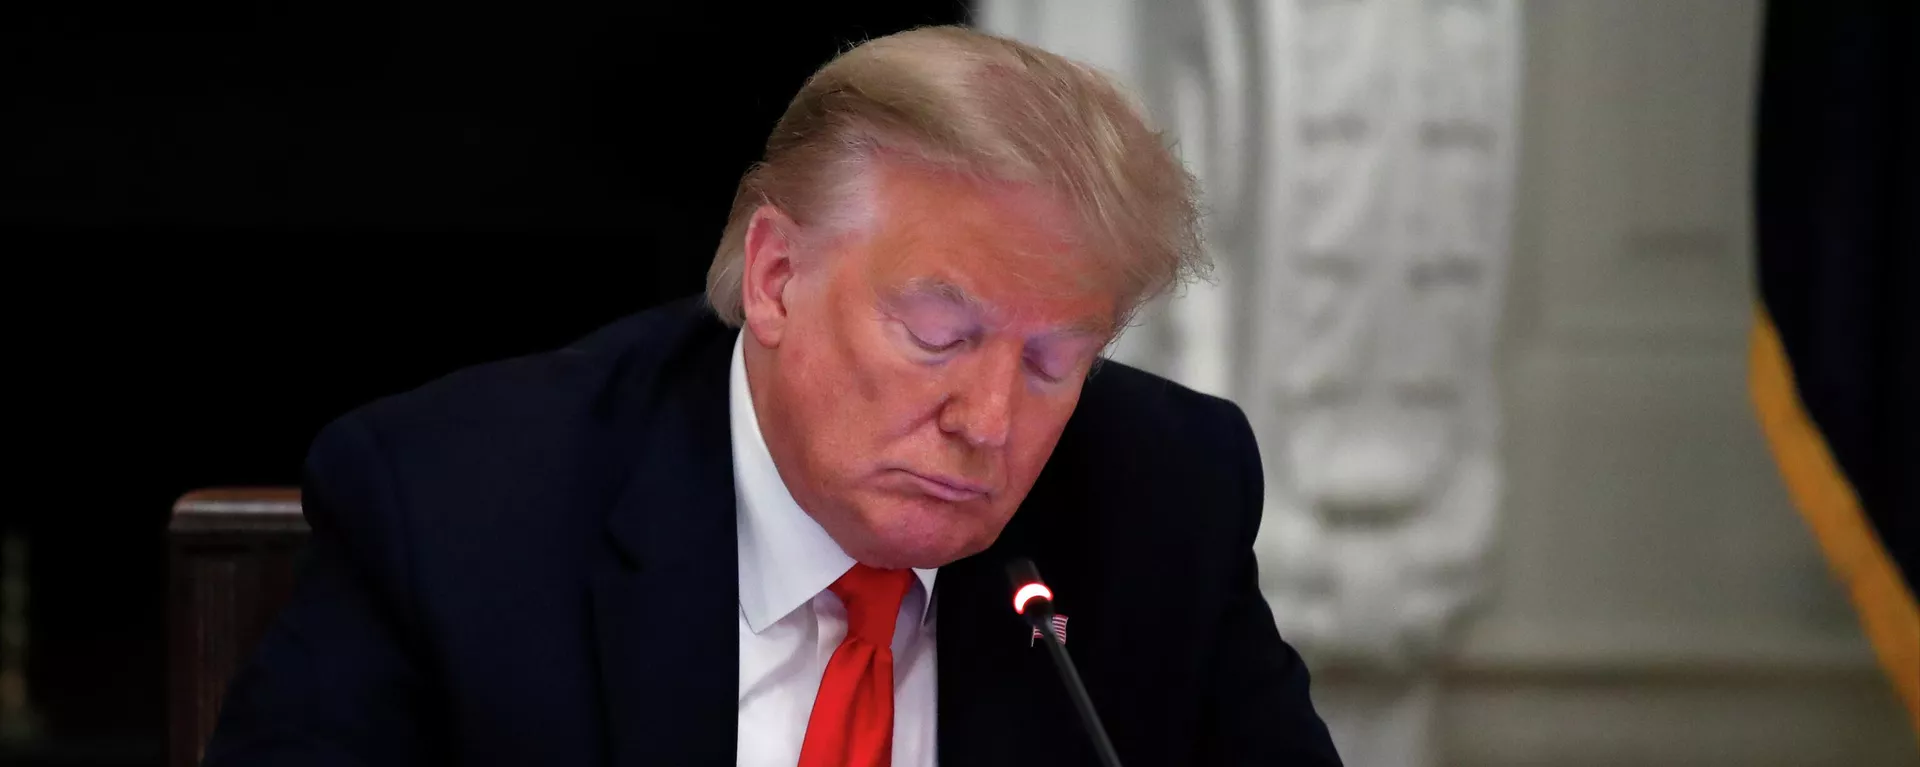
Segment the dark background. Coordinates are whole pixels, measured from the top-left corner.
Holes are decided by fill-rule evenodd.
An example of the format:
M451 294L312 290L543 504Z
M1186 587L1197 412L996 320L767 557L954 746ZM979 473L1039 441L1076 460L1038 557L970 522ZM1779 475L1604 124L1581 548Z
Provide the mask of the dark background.
M32 748L0 749L0 762L159 765L165 736L165 524L170 503L186 490L213 485L296 483L307 442L321 425L354 406L472 363L559 346L616 317L699 290L738 177L757 156L772 123L809 72L851 42L920 24L965 22L963 0L896 0L870 3L545 2L493 8L471 3L322 3L56 4L0 21L6 119L0 133L0 252L8 253L4 294L15 408L6 431L16 452L3 524L31 541L30 688L49 737Z

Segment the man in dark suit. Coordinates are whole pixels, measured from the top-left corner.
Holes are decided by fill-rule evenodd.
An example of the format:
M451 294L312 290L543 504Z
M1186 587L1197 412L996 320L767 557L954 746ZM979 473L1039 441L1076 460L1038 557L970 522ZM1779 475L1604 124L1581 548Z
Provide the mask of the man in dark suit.
M1299 658L1281 639L1258 588L1253 550L1263 491L1257 445L1235 406L1097 357L1136 306L1199 268L1190 178L1119 93L1098 74L1038 49L960 29L936 27L873 40L828 63L798 94L740 192L703 296L636 315L559 351L470 369L347 415L319 434L310 457L303 499L313 530L311 557L294 599L232 688L206 759L209 764L999 765L1092 763L1094 756L1047 654L1014 611L1004 563L1031 557L1053 586L1079 671L1126 764L1338 764Z

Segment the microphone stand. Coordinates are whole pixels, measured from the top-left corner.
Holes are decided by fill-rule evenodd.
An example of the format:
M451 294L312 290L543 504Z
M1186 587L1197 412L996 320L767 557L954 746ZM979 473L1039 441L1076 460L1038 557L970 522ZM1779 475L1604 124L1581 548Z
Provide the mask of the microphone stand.
M1054 631L1051 605L1047 604L1043 609L1035 605L1027 611L1028 621L1041 630L1050 655L1062 681L1101 762L1106 767L1121 767L1116 751L1095 710L1076 668L1066 650L1064 644Z
M1117 753L1093 705L1075 666L1065 648L1064 639L1056 632L1051 592L1047 591L1044 596L1032 596L1020 607L1022 617L1045 638L1048 652L1053 662L1101 763L1105 767L1121 767ZM1029 584L1041 584L1037 569L1030 560L1022 558L1009 563L1008 570L1016 591Z

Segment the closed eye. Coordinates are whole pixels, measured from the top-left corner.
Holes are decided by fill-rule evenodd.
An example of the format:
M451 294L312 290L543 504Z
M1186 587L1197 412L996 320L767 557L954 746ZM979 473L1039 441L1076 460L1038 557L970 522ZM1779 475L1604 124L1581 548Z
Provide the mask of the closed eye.
M930 352L940 353L954 350L964 343L964 340L958 339L945 344L933 344L914 336L915 343L923 349Z
M932 353L943 353L956 349L965 342L965 338L955 338L950 341L940 342L930 341L924 338L910 327L906 327L907 334L914 344L923 350Z
M1030 357L1027 359L1026 364L1031 373L1046 383L1057 383L1062 380L1065 376L1055 374L1049 371L1044 364Z

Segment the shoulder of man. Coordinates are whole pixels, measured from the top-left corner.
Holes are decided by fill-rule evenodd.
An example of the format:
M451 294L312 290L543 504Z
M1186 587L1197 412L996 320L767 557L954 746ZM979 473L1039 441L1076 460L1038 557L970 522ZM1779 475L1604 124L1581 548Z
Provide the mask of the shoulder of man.
M1103 361L1084 387L1080 401L1047 468L1055 480L1075 487L1074 494L1102 506L1087 512L1108 517L1123 513L1144 530L1173 531L1177 539L1196 535L1211 541L1249 542L1258 526L1264 491L1260 454L1247 418L1234 402L1196 391L1159 376L1117 362Z
M728 332L697 297L678 301L627 316L558 349L483 363L456 370L410 390L379 398L342 416L339 420L359 420L379 432L386 449L407 450L435 446L452 448L466 446L472 438L496 431L526 437L568 428L585 421L616 417L639 388L651 383L688 343Z
M376 400L343 415L320 431L308 455L308 484L346 473L374 475L352 479L387 484L387 495L422 517L411 522L435 530L456 514L467 520L534 507L547 512L590 507L618 489L632 466L653 388L696 348L728 342L732 336L697 296L631 315L560 349L467 367L413 389Z
M1104 360L1087 381L1069 429L1091 446L1115 450L1151 449L1160 460L1259 461L1247 420L1239 406L1229 400L1197 391L1160 376L1115 361Z

